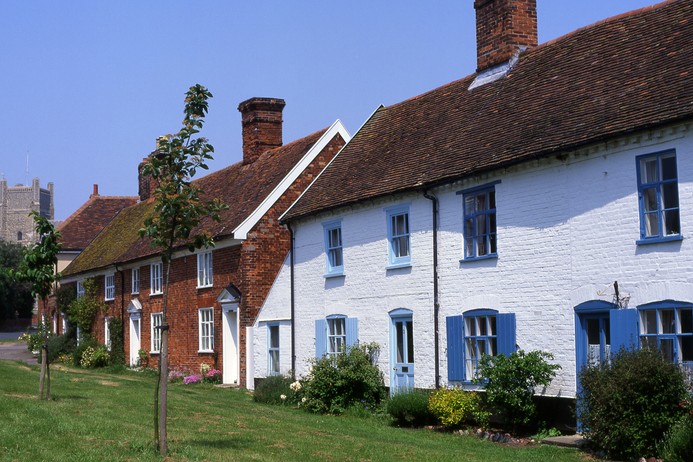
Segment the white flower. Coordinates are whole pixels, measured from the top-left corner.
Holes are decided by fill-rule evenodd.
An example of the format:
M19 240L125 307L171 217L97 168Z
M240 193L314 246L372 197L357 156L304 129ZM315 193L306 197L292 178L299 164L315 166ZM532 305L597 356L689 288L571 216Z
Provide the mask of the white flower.
M303 403L305 403L307 400L306 396L305 398L304 396L301 401Z
M290 389L294 392L298 392L302 387L301 383L298 381L296 381L291 384L290 385Z
M280 399L283 401L285 401L287 397L286 395L282 394L281 396L280 394Z

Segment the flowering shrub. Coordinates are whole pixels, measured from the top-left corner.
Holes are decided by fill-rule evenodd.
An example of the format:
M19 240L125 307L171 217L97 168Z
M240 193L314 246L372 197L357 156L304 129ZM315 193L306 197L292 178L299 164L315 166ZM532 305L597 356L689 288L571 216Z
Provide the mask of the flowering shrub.
M428 404L428 408L443 426L448 427L456 427L466 422L472 422L483 425L488 423L488 413L482 410L482 405L481 398L478 393L474 392L465 391L458 388L440 388L432 393L429 398Z
M90 346L84 349L81 356L80 365L85 368L91 368L104 367L108 365L109 357L108 351L107 351L105 346L102 345L95 348L95 347Z
M200 372L200 375L204 376L208 371L212 369L212 368L209 364L205 363L201 363L199 368Z
M202 382L202 376L196 374L192 374L194 375L185 376L183 380L183 382L185 385Z
M289 387L294 393L298 393L301 390L302 386L300 382L300 381L296 380L298 381L293 382Z
M168 380L170 382L182 382L184 377L187 376L192 375L191 371L185 368L175 367L169 371Z
M204 381L208 383L212 383L215 384L221 383L222 379L222 372L219 370L212 368L205 373L204 374Z

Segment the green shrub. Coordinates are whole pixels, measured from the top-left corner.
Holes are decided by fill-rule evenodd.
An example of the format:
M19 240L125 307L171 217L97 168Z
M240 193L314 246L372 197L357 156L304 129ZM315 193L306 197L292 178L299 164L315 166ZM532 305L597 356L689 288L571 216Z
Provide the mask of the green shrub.
M109 326L111 346L110 353L110 365L125 365L123 326L123 321L119 318L113 317L110 321Z
M399 393L390 398L387 404L387 412L393 419L393 423L398 426L411 427L420 427L435 423L435 416L429 411L428 407L430 392L421 390L413 390L405 392Z
M483 355L479 363L477 376L475 382L484 386L488 405L512 424L514 431L519 426L526 426L531 422L536 413L536 407L533 398L536 386L548 386L551 382L560 366L548 363L548 360L553 360L553 355L549 353L540 351L531 351L526 353L521 349L509 355L500 354L496 356Z
M658 447L660 456L667 462L689 462L693 461L693 417L687 415L674 425L665 436L664 440Z
M385 390L382 373L375 364L375 359L379 352L379 346L374 343L346 348L345 352L311 361L311 371L303 386L304 400L302 400L303 407L311 412L322 413L339 414L353 406L359 406L368 409L375 409L385 397Z
M90 346L84 349L80 361L80 365L85 368L93 368L104 367L108 365L110 357L108 351L104 345L99 345L98 347L94 347Z
M71 354L74 350L76 346L75 339L67 335L61 335L57 336L53 336L48 338L48 358L49 362L54 362L59 356Z
M73 359L73 363L79 366L81 363L82 355L85 350L90 347L95 348L99 346L98 342L92 337L88 334L84 334L81 339L79 345L77 345L72 353Z
M270 404L283 404L291 393L290 386L292 382L290 378L283 376L270 376L259 382L254 392L253 398L255 402ZM283 400L282 401L281 396L288 397Z
M662 439L669 428L680 418L684 411L678 405L686 396L684 375L677 366L664 359L659 352L649 349L623 350L613 355L610 362L582 369L579 375L581 386L578 402L578 415L584 427L584 432L591 441L608 453L611 458L631 459L656 455L656 443Z
M454 428L466 423L475 423L483 426L487 425L489 415L483 408L483 404L479 394L472 391L467 391L457 388L441 388L431 393L428 404L428 408L432 414L438 421L442 425L449 428Z

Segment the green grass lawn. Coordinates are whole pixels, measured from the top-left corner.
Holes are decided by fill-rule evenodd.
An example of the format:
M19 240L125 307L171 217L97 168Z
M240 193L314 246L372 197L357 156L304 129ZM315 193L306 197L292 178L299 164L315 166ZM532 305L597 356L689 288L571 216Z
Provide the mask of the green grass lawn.
M514 461L584 461L589 458L576 450L544 446L517 447L497 444L470 437L426 430L399 429L389 426L384 418L312 415L293 408L256 404L246 391L199 385L172 384L169 390L169 460L338 461ZM53 366L51 386L54 399L45 403L37 399L38 369L16 362L0 360L0 461L105 461L160 460L152 448L152 402L154 379L151 375L133 372L118 374Z

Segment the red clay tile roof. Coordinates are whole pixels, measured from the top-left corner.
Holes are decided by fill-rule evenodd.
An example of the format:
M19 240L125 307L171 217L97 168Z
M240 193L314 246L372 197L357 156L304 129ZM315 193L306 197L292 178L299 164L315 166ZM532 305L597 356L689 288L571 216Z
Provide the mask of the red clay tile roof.
M251 214L320 138L327 131L325 129L286 145L266 151L254 162L250 164L237 163L198 179L193 182L204 191L203 199L219 198L230 207L221 213L221 222L216 222L208 218L203 221L197 229L208 233L218 239L231 236L233 230ZM143 225L144 220L153 212L153 201L139 203L122 211L76 259L63 271L63 276L69 276L155 255L159 251L150 246L149 240L139 238L138 231Z
M80 250L84 249L94 238L122 209L133 205L138 201L138 197L106 196L92 195L82 206L57 227L61 234L61 241L63 246L63 250L69 251Z
M676 0L662 3L592 25L525 52L506 78L467 91L475 74L390 107L380 108L353 138L285 216L288 220L372 198L448 182L459 178L613 137L683 119L693 117L693 0Z

